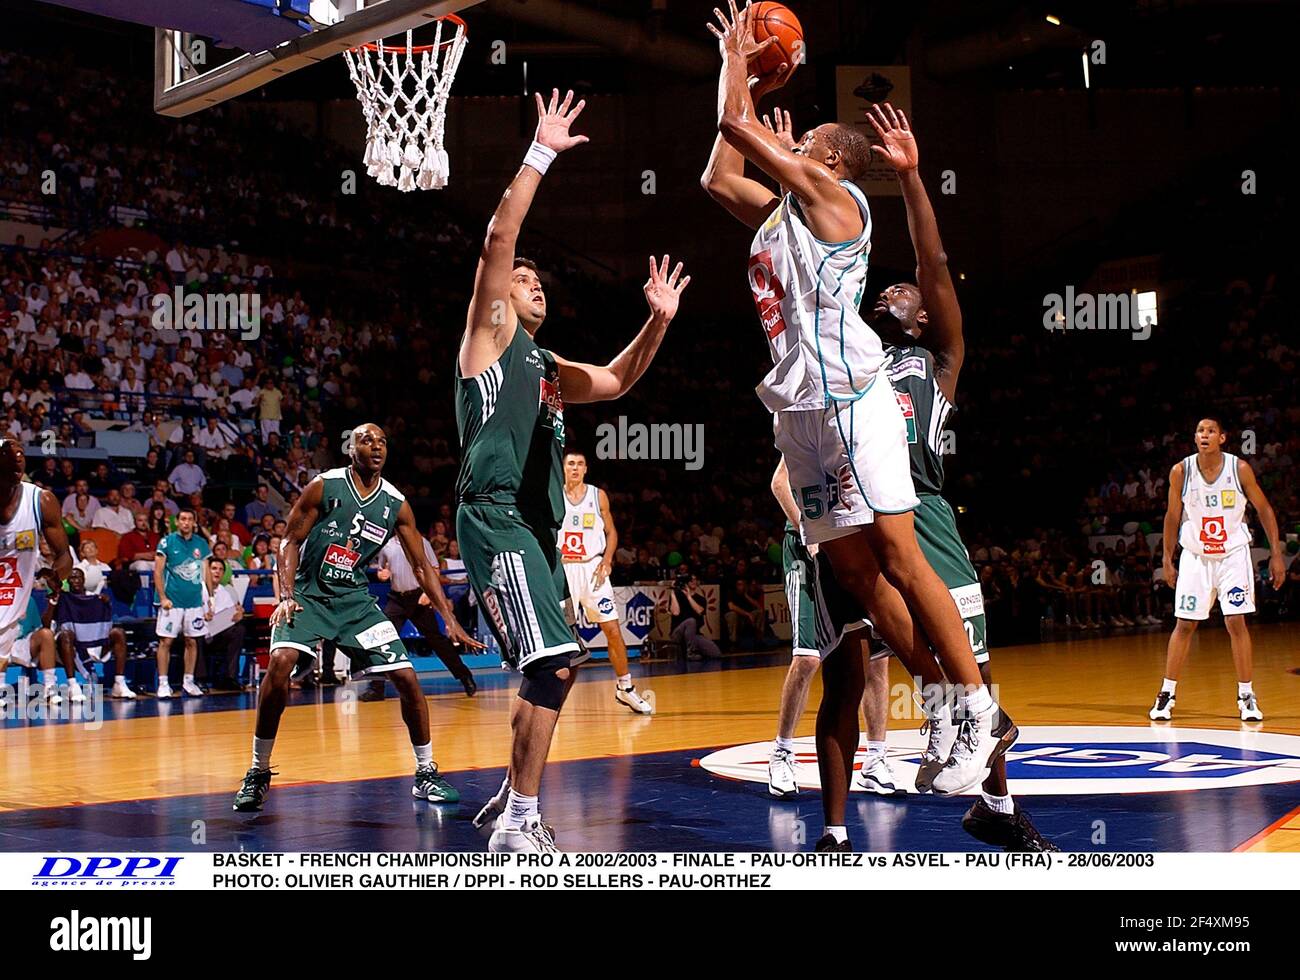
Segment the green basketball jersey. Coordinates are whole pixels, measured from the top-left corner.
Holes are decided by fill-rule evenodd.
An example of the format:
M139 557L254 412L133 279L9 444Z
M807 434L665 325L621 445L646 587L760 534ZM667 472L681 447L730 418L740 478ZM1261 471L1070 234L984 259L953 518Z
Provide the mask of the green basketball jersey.
M315 598L331 598L352 595L369 587L365 570L394 532L404 495L386 480L381 479L378 486L364 499L353 481L349 468L337 468L322 473L323 497L319 514L302 547L295 580L295 593Z
M526 519L558 528L564 516L562 493L562 459L564 444L563 404L560 390L558 365L550 352L538 347L522 327L517 327L512 341L494 364L475 377L462 378L457 370L456 415L463 459L457 483L457 498L463 502L516 504Z
M943 394L934 376L934 361L931 353L919 346L885 348L892 356L887 365L888 375L906 422L911 472L917 493L941 494L944 479L942 458L944 450L945 428L954 409Z

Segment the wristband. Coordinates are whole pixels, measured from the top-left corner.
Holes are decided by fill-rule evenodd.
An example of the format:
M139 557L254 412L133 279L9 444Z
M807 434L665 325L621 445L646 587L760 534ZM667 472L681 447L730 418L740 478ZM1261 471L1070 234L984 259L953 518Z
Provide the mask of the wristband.
M523 163L537 170L540 174L545 175L549 166L557 156L556 151L534 140L526 152Z

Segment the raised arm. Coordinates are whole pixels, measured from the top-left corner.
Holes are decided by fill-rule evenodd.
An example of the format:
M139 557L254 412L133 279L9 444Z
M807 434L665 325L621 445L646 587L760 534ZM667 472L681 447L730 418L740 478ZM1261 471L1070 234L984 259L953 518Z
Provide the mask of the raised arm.
M917 144L905 114L886 103L873 106L865 115L882 141L875 153L897 172L905 204L909 230L917 260L917 281L926 315L925 345L934 355L936 379L945 397L951 402L955 400L957 380L964 357L964 345L962 315L932 206L919 174Z
M281 542L277 567L280 599L271 617L270 625L274 626L284 622L292 622L293 615L302 608L295 600L295 582L302 546L318 519L323 499L323 479L318 476L311 481L291 509L286 522L287 526Z
M1269 543L1270 551L1269 567L1271 583L1275 590L1280 590L1286 575L1286 567L1276 514L1258 482L1249 464L1243 460L1238 460L1238 474L1241 486L1251 504L1255 509Z
M1184 467L1181 461L1172 467L1169 478L1168 501L1162 529L1162 565L1166 585L1172 590L1175 586L1176 572L1173 560L1174 549L1177 543L1182 514L1182 492L1184 484Z
M587 136L570 136L569 128L585 106L585 99L570 108L573 97L571 90L560 103L558 90L554 90L549 104L544 103L540 93L535 93L539 119L534 140L526 155L524 163L503 195L489 224L476 273L474 289L458 359L460 372L463 377L475 376L490 367L512 340L517 321L509 301L517 240L543 174L558 153L588 141Z
M620 354L603 366L571 361L556 356L563 399L569 403L585 403L612 400L624 395L645 372L659 348L668 325L677 313L680 296L691 280L689 275L679 279L683 267L680 261L668 277L669 256L665 255L660 266L652 255L649 260L651 274L643 288L650 310L650 316L634 339Z
M455 617L451 604L442 589L438 573L430 561L424 546L424 540L418 532L412 509L407 501L403 501L397 517L396 535L423 591L436 611L441 615L447 635L455 643L482 650L485 646L468 636Z
M830 241L843 241L854 237L862 231L861 215L849 192L843 188L829 168L787 146L775 132L762 124L755 109L748 63L774 41L771 37L761 43L753 41L752 6L738 12L733 0L729 0L730 17L714 9L720 25L707 24L708 29L718 38L723 61L719 79L718 126L721 139L742 156L795 195L804 209L810 227L819 238ZM771 83L770 88L779 87L789 75L788 69Z

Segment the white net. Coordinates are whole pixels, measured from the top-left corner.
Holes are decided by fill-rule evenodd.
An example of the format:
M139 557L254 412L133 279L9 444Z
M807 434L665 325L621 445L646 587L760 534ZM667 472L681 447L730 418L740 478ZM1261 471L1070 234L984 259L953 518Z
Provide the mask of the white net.
M406 32L406 45L386 45L382 42L343 52L368 126L364 159L368 174L384 186L394 186L403 191L444 188L449 180L449 165L443 142L448 95L467 41L464 24L445 19L436 22L436 34L432 44L413 48L411 31Z

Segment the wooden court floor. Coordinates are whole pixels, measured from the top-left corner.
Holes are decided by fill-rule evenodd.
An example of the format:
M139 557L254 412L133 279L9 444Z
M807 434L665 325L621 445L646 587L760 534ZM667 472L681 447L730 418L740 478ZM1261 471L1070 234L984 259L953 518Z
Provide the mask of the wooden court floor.
M179 702L108 703L105 722L96 728L70 723L8 721L0 729L0 832L8 815L39 809L233 793L249 761L253 716L251 695ZM610 670L604 665L585 667L558 728L550 761L600 760L709 749L772 739L776 705L788 658L777 656L762 666L640 668L639 687L653 696L657 714L639 718L613 703ZM1156 630L994 650L992 666L1000 700L1021 726L1151 726L1146 714L1162 677L1166 632ZM396 698L375 704L305 692L286 710L273 757L281 775L274 787L408 777L413 763ZM482 675L483 687L473 700L449 691L429 696L435 757L447 774L504 767L509 751L508 717L515 683ZM1175 724L1201 729L1240 730L1235 711L1236 689L1226 632L1211 625L1200 631L1178 693ZM1255 688L1266 716L1261 731L1300 736L1300 654L1292 624L1255 625ZM1253 850L1300 850L1300 809L1298 805L1245 843ZM895 718L890 731L917 728L913 718ZM799 734L812 735L812 707L800 723ZM892 681L905 684L906 677L895 662ZM699 770L681 772L680 779L701 779ZM815 686L809 704L815 709L820 689ZM1296 782L1294 805L1300 804L1300 782Z

